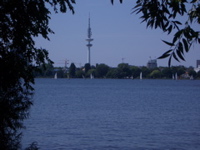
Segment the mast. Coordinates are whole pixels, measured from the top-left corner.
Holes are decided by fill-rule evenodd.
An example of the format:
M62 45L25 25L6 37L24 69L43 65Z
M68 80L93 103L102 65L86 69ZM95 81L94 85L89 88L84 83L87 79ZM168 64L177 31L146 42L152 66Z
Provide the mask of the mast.
M89 43L86 45L88 48L88 52L87 59L87 63L91 64L89 63L91 63L90 53L90 49L92 46L91 41L93 41L92 37L91 39L92 34L90 24L90 13L89 15L88 24L88 28L87 39L85 40Z

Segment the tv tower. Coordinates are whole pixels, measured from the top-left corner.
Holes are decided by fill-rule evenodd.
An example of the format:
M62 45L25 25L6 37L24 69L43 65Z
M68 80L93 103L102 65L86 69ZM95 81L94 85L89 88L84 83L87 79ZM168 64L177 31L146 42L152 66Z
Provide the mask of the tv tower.
M92 46L91 41L93 41L92 37L91 39L92 34L90 24L90 16L89 14L88 25L88 36L87 34L88 38L85 40L88 41L88 44L86 45L88 48L87 63L91 64L90 63L91 61L90 58L90 49Z

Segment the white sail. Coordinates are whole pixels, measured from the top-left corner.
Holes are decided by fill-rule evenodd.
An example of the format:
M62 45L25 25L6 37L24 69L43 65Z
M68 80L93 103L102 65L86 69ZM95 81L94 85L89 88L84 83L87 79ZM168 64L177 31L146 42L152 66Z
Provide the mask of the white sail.
M174 75L173 73L172 77L173 81L175 79Z
M54 78L55 79L57 79L57 73L55 73Z
M142 79L142 71L140 74L140 79Z
M178 79L177 72L175 75L175 80L177 80Z
M93 79L94 77L91 73L90 75L90 79Z

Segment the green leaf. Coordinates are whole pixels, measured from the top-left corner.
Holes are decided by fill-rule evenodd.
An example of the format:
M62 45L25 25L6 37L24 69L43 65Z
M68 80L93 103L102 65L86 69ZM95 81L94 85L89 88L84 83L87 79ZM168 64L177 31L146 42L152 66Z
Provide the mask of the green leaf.
M165 31L168 26L169 24L169 21L167 21L164 26L165 29Z
M178 21L175 21L176 24L182 25L182 23Z
M166 41L164 40L162 40L164 43L170 46L174 46L174 44Z
M167 30L169 35L171 33L172 29L172 25L170 25L168 29Z
M173 51L173 57L176 61L180 62L175 53Z
M188 44L186 40L186 39L183 38L183 42L185 50L187 53L189 50Z
M169 56L171 54L166 54L164 55L163 53L163 55L157 58L158 59L163 59Z
M111 0L112 5L114 2L114 0ZM121 4L123 1L123 0L119 0Z
M178 37L177 35L176 37L176 33L173 39L173 43L175 43L177 41Z
M178 49L182 54L184 53L183 50L183 46L181 42L179 42Z
M176 32L174 36L179 38L184 31L183 29L181 30L180 30L177 32Z
M178 57L184 61L185 61L185 60L180 50L177 50L177 53Z
M171 55L168 61L168 65L170 68L171 64L171 57L172 57Z
M158 57L158 59L162 59L167 57L171 54L168 54L173 50L169 50L162 55L163 56Z
M197 2L197 0L193 0L189 3L193 3Z

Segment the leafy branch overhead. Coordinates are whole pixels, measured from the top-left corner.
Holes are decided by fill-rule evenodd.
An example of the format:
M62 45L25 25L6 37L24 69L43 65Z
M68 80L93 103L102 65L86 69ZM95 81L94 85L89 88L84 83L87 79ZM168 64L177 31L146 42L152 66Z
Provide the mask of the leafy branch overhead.
M54 9L55 12L58 12L57 4L58 6L59 4L60 12L64 13L67 12L67 5L68 7L72 12L74 14L75 13L73 5L74 4L76 3L75 0L45 0L45 2L49 3Z
M173 58L177 61L181 60L185 61L184 57L184 53L189 52L191 46L195 43L200 44L200 31L196 31L192 26L195 24L200 24L200 4L199 0L191 0L190 2L186 0L137 0L136 5L133 9L132 13L141 14L141 16L142 22L146 22L147 26L153 29L155 29L159 28L168 34L171 34L173 30L174 31L175 31L174 37L171 42L165 41L163 40L164 43L170 46L170 49L167 51L161 56L157 59L169 58L168 64L170 67L171 63L171 59ZM180 17L184 17L183 16L187 18L187 20L181 22L181 21ZM122 2L121 0L119 1Z
M163 42L171 47L170 49L161 56L158 58L160 59L164 58L169 57L168 65L170 66L171 65L171 61L172 57L177 61L180 62L180 60L185 61L184 57L184 53L187 52L189 52L190 48L194 42L200 44L200 38L199 31L194 31L190 26L186 26L184 29L178 30L175 34L173 39L172 42L168 42L163 40Z

